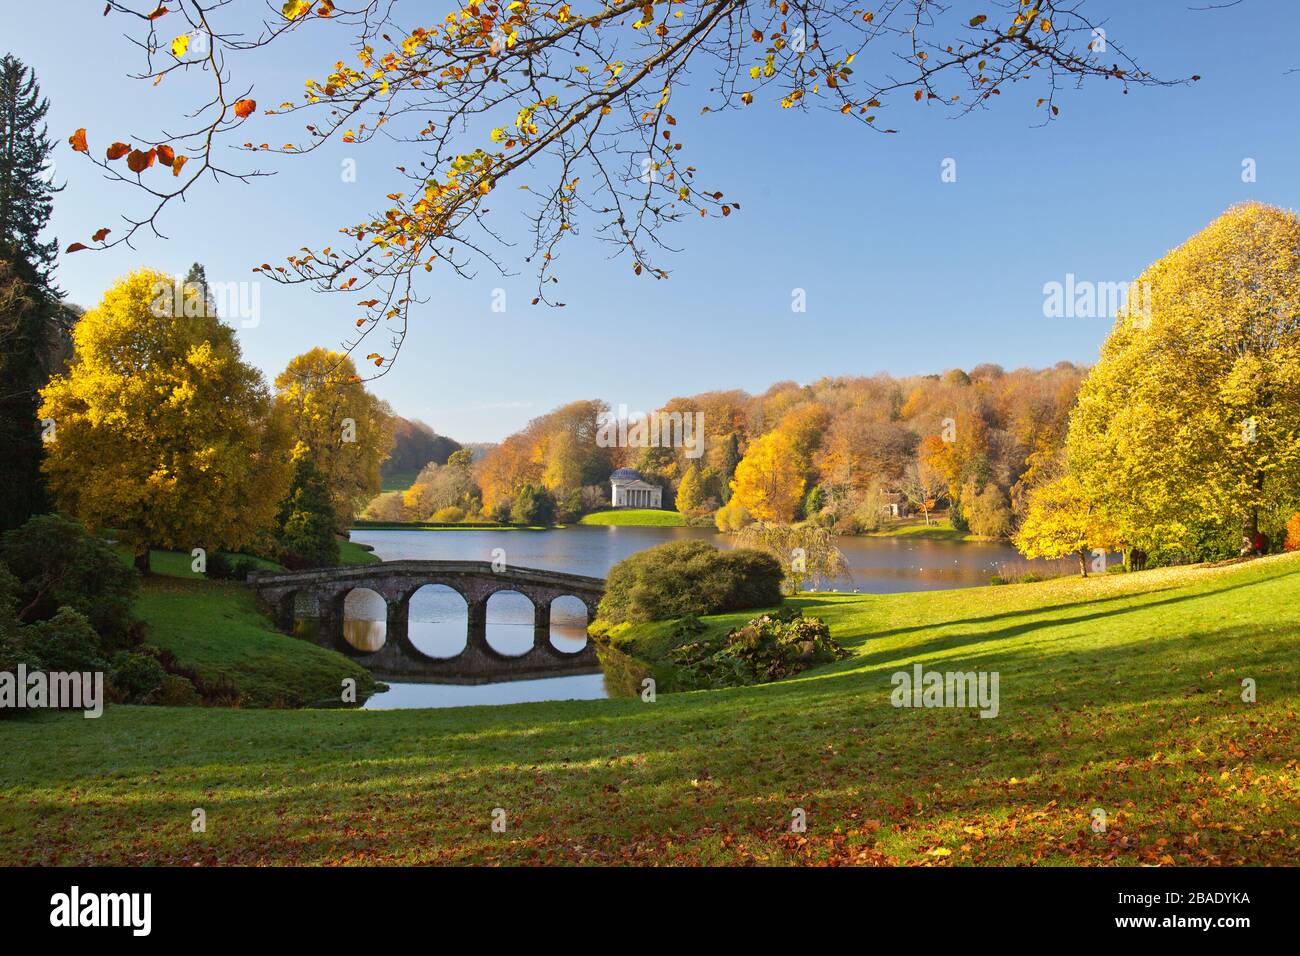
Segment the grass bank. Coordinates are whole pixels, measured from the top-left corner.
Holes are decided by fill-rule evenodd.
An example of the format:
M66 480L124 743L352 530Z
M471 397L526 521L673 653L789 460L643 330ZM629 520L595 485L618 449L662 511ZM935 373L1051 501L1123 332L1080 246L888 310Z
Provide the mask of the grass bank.
M1300 554L1218 569L1183 568L954 591L888 595L808 595L796 600L855 652L851 659L771 685L630 699L422 711L261 711L112 707L98 721L57 714L0 722L0 749L22 757L0 762L0 863L551 863L1164 864L1288 864L1300 853L1297 735ZM1000 715L982 720L970 709L893 707L891 676L919 664L927 669L988 671L1000 674ZM200 805L208 811L207 833L190 833L190 811ZM807 833L788 832L795 809L806 812ZM1243 678L1257 686L1258 703L1242 702ZM507 831L492 832L492 811L507 813ZM1089 827L1097 806L1107 813L1104 832Z
M230 688L239 695L241 706L260 707L332 706L340 702L342 682L346 677L357 681L358 698L363 700L375 692L375 681L367 670L340 654L279 632L257 608L251 591L243 582L211 580L192 571L189 556L182 553L155 551L150 554L154 573L143 582L135 611L147 626L146 643L170 651L181 665L193 671L210 687ZM275 569L279 566L259 559L259 566ZM374 557L355 545L357 554Z
M933 520L927 525L923 519L910 518L901 520L864 535L868 537L898 537L916 539L951 541L986 541L992 540L954 528L948 518Z
M547 530L547 526L535 526L493 523L489 522L478 523L472 522L449 523L429 522L390 522L363 520L353 521L352 530L515 530L534 531ZM562 524L550 527L564 527Z
M680 513L656 509L616 509L584 515L578 523L585 525L619 526L683 527L688 523Z

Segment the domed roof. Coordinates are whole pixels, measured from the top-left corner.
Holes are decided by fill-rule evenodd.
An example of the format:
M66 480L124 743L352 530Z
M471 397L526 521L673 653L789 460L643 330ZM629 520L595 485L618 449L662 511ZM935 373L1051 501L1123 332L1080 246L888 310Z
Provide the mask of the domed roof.
M628 468L620 468L611 473L611 480L615 479L634 480L642 480L642 475L634 469Z

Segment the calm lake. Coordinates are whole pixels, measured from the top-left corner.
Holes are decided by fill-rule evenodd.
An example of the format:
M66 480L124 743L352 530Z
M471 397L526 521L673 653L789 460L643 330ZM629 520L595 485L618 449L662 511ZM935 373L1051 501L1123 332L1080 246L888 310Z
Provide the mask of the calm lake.
M729 548L732 538L704 528L573 527L543 531L464 530L352 530L351 540L372 546L380 559L489 560L502 556L509 565L604 577L615 563L641 550L673 540L698 539ZM849 575L824 587L850 592L881 593L945 589L986 584L1002 564L1023 567L1028 563L1009 545L896 538L843 537L836 542L847 560ZM472 686L429 684L390 684L390 691L373 696L364 706L368 709L442 707L567 699L593 699L607 697L602 675L577 676ZM465 645L465 604L449 590L426 588L412 600L409 635L421 652L448 657ZM487 639L494 649L517 655L532 645L533 611L526 597L512 593L493 598L487 610ZM552 642L565 649L579 649L585 640L585 609L573 598L574 608L565 608L558 601L552 612ZM370 608L348 605L362 631ZM382 600L372 616L382 619Z

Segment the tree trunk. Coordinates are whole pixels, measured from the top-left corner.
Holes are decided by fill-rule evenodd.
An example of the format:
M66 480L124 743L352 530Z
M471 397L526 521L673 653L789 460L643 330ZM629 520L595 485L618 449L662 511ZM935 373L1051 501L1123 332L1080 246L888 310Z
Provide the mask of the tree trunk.
M1255 549L1255 541L1258 531L1258 508L1252 508L1247 515L1243 522L1240 555L1245 556L1253 553Z
M1078 552L1078 557L1081 576L1085 578L1088 578L1087 559L1087 554L1086 550L1080 549Z
M138 547L134 556L134 566L142 575L147 576L151 574L150 556L151 552L150 546L146 543Z

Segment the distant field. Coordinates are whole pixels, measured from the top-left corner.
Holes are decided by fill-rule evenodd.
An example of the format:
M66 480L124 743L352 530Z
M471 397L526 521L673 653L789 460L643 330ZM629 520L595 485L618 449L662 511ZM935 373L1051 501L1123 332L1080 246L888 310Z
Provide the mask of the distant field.
M686 526L686 520L680 513L655 509L616 509L590 514L582 517L579 523L585 525L677 527Z
M505 525L488 522L482 523L465 522L459 523L415 522L391 522L356 519L352 524L353 530L547 530L544 526ZM562 524L553 527L564 527Z
M419 473L419 470L394 472L390 475L382 477L381 492L404 491L411 487Z
M957 541L974 541L985 540L977 536L955 529L947 518L939 520L933 519L928 526L922 518L908 518L888 525L875 532L870 532L865 536L876 537L902 537Z

